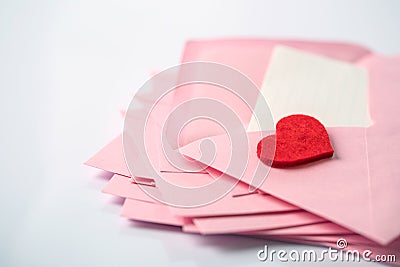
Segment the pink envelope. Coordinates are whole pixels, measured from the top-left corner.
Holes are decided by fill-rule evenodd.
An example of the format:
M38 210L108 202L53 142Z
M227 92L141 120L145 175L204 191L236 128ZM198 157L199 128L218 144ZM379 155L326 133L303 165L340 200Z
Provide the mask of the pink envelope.
M192 220L188 218L181 218L169 213L167 207L164 205L142 201L127 199L124 204L121 213L121 215L129 219L175 226L183 226L186 230L193 226ZM292 235L287 234L285 235L280 235L280 238L288 238L296 240L303 240L315 242L331 243L334 244L340 238L345 238L349 245L367 245L376 248L382 248L382 247L373 242L358 235L352 234L330 235L298 235L300 234ZM239 234L268 238L274 238L267 232L272 232L275 230L264 230L266 231L244 232ZM290 228L277 229L283 233L285 229L295 229L298 233L303 228L317 225L319 223L302 226L298 226ZM386 248L398 248L399 239L386 246ZM221 218L227 218L226 216Z
M190 218L183 218L174 215L168 212L168 208L164 205L143 201L139 201L132 199L127 199L124 204L121 215L129 219L137 220L147 222L177 226L182 226L185 232L200 233L200 232L192 222ZM271 238L272 235L268 234L276 231L280 231L279 236L284 238L287 237L299 239L306 239L310 241L326 242L330 242L333 237L337 238L344 237L355 244L370 244L370 241L364 241L366 239L354 238L354 235L343 234L339 236L333 236L316 235L315 230L322 229L321 227L318 227L319 223L315 223L302 226L298 226L273 230L269 230L250 232L243 232L244 235L256 235L259 237ZM307 227L314 230L314 237L304 235L304 231ZM274 227L273 221L277 218L273 218L269 223L265 224L268 227ZM287 216L281 216L281 218L286 218L286 221L293 221ZM208 234L215 234L215 232L208 232ZM293 218L298 218L296 213ZM285 223L283 224L286 226L289 224ZM228 216L222 218L230 218ZM282 225L280 221L278 225Z
M335 156L331 159L299 167L287 169L272 169L263 185L261 190L352 230L381 244L387 244L400 235L400 228L397 224L400 220L398 190L400 186L400 170L397 166L400 156L400 122L392 117L400 111L398 103L400 82L400 59L371 55L361 63L369 70L370 80L370 113L374 124L368 128L329 128L328 131L335 149ZM251 182L253 171L258 162L255 150L258 142L257 133L249 133L250 153L250 161L242 180L247 183ZM198 150L199 140L180 149L181 153L194 159L199 159ZM211 167L223 172L229 161L224 153L218 153ZM227 146L226 138L221 135L210 137L217 146L217 150ZM241 179L237 173L226 173L234 178Z
M191 231L197 233L208 234L237 233L251 231L253 235L255 230L261 230L276 229L284 227L290 227L302 225L312 224L325 221L324 219L303 211L284 212L280 213L262 214L256 214L237 216L208 217L200 218L189 218L177 216L171 213L168 206L162 204L140 200L127 198L124 203L122 208L121 215L129 219L148 222L178 226L190 227L193 223L198 231ZM243 224L238 224L239 220Z
M168 206L157 203L150 202L138 200L127 198L124 202L121 212L121 216L128 218L128 219L146 222L176 226L192 225L192 219L183 217L177 216L171 213ZM277 227L279 218L275 218L270 226L268 222L263 223L265 229ZM224 217L217 217L220 218L233 218L237 216L226 216ZM265 219L268 215L264 214L261 216ZM288 215L284 217L287 219L293 217ZM300 218L295 214L294 219Z
M278 235L280 236L285 235L289 236L290 235L301 235L305 236L322 235L340 235L353 234L353 232L347 229L333 223L329 222L322 222L318 223L293 227L261 231L257 231L257 234L262 235L266 235L271 236Z
M135 184L127 177L116 174L114 174L112 178L108 181L106 185L102 190L103 193L109 194L125 198L128 198L158 204L158 202L144 192L139 186ZM154 187L154 191L158 191L157 187L152 186L149 190L150 190ZM157 193L158 195L158 192L154 192Z
M122 175L129 177L131 176L125 162L124 153L123 155L122 135L119 135L101 149L89 159L85 163L86 165L106 171Z
M227 40L191 41L187 42L181 62L206 61L220 63L231 67L239 71L249 77L260 89L273 49L278 45L283 45L303 50L335 59L354 63L370 53L370 51L362 47L349 44L282 40L252 39L225 39ZM249 122L251 117L251 112L240 98L227 91L222 89L218 90L215 86L202 84L191 84L183 87L175 92L173 103L174 107L187 100L198 98L205 97L220 101L229 106L239 117L246 126ZM191 122L190 127L185 127L182 131L180 141L180 145L182 146L201 138L209 136L223 134L223 129L210 121L201 119ZM168 170L169 166L162 166L163 170ZM250 100L250 104L255 104L256 99L253 99L254 103Z
M177 216L188 217L200 217L222 215L229 215L253 213L259 213L283 211L298 210L298 208L269 195L249 195L238 198L232 196L247 193L247 187L241 185L229 194L230 198L225 198L213 204L198 208L190 209L182 209L170 207L171 212ZM118 136L87 162L88 165L119 174L114 176L109 182L103 190L103 192L124 197L151 202L156 202L128 179L129 173L124 162L122 150L122 143L121 136ZM176 177L183 177L178 181L181 182L190 179L201 177L205 178L205 176L192 176L186 173ZM308 222L297 221L296 223L301 225ZM167 176L173 174L165 173L162 175ZM162 218L158 218L158 221L163 221ZM292 225L296 225L294 222Z
M209 205L190 209L183 208L169 207L171 213L177 216L184 217L192 217L217 216L246 214L279 212L288 211L298 211L298 208L269 195L255 193L251 194L247 194L247 186L244 184L239 184L235 188L220 200ZM165 205L156 201L145 193L138 185L134 184L126 177L119 175L114 175L103 189L102 192L126 198L156 203L161 205ZM180 181L184 180L187 176L186 186L199 186L199 180L203 180L203 182L211 182L214 180L207 174L195 174L203 177L196 177L188 181L194 176L186 173L168 173L167 175L175 178ZM154 187L154 194L159 194L158 188ZM168 180L173 180L173 178Z
M345 238L349 246L344 250L353 249L357 249L362 252L363 250L367 249L371 250L374 254L387 255L391 254L399 256L399 239L384 247L378 245L358 235L352 234L328 235L281 235L277 236L265 234L275 230L265 230L267 231L249 232L240 233L243 235L248 235L260 238L274 239L277 238L282 241L305 243L312 245L318 245L329 246L337 249L336 242L339 238ZM148 202L131 200L127 199L123 206L122 215L130 219L154 223L164 224L183 227L183 230L197 233L197 231L190 231L190 228L193 228L194 224L188 219L177 217L170 214L166 206ZM305 225L290 228L278 229L283 234L285 230L295 229L295 232L299 232L306 227L314 227L314 229L318 229L316 226L325 224L324 223Z
M126 165L123 150L122 135L119 135L101 149L94 155L90 159L85 162L86 165L117 174L128 177L132 177ZM147 179L140 177L134 177L136 181L142 184L146 184L153 185L152 179ZM174 172L177 172L176 168ZM206 173L205 171L200 173Z
M124 203L121 212L121 216L125 217L129 219L148 222L176 226L181 226L186 223L190 223L190 219L185 218L176 216L170 213L168 209L165 205L161 205L154 203L142 201L135 200L127 198Z
M193 222L201 234L215 234L238 233L252 231L273 229L297 226L311 224L313 223L326 222L325 219L304 211L291 211L289 212L284 212L268 214L258 214L231 216L213 217L193 218Z
M316 234L347 233L352 233L349 231L333 224L323 225L314 224L314 219L311 223L308 216L299 218L298 213L291 213L284 216L277 217L276 213L279 209L272 209L269 207L268 200L254 198L254 196L266 197L258 194L240 195L235 197L235 193L242 193L235 188L236 192L230 194L226 197L226 201L220 201L204 207L199 208L203 212L208 216L220 216L215 220L215 224L218 224L221 215L240 214L251 214L264 212L263 217L267 217L265 213L272 212L270 217L274 219L275 224L271 226L269 222L260 227L263 229L277 228L277 222L283 229L267 231L257 232L257 234L272 235L305 235L309 233L316 235ZM156 202L139 188L136 184L134 184L126 177L115 174L102 191L111 194L118 196L165 206L165 212L160 214L157 212L153 212L152 222L167 224L163 219L166 209L170 209L170 213L169 217L173 215L180 217L202 217L193 214L199 214L193 209L184 209L172 208L160 203ZM185 225L184 230L197 233L217 233L215 229L214 223L211 230L207 229L201 231L193 225ZM140 215L140 208L135 208L135 220L148 221L148 217L149 209L142 218ZM236 216L227 216L223 217L229 220L231 225L239 221ZM313 223L312 225L307 225L307 228L302 227L291 227L293 226L308 224ZM129 209L125 208L124 216L129 217ZM161 209L160 207L147 205L147 210L151 207L157 207L157 211ZM257 208L258 205L266 206L264 210ZM248 220L258 220L258 217L249 217ZM257 212L252 211L251 206L256 206ZM282 209L279 211L290 211L291 209ZM189 211L190 216L186 215L186 211ZM293 228L288 228L287 221L290 221L289 227ZM225 230L218 232L219 233L225 233ZM244 191L248 187L242 187ZM316 221L321 222L320 217ZM287 206L284 202L283 208ZM136 206L141 207L140 203ZM158 188L153 187L155 191ZM252 223L247 226L251 227ZM281 218L281 222L277 221Z
M251 234L267 236L292 236L296 235L307 236L313 236L334 235L332 234L338 235L342 235L353 234L353 232L349 230L330 222L322 222L318 223L314 223L289 227L279 228L267 230L263 230L251 232L246 232L242 234ZM195 233L200 233L200 231L195 224L185 224L182 229L186 232Z
M230 201L226 198L211 205L193 209L181 209L170 207L166 207L169 211L167 218L173 215L185 217L227 215L231 215L251 213L269 212L298 210L298 208L288 204L268 195L246 195L239 198L232 196L239 194L247 193L247 188L242 185L229 195L233 202ZM107 185L103 188L102 192L128 198L160 204L146 194L136 185L128 180L129 173L124 164L121 164L121 158L122 154L118 148L122 148L120 135L108 145L102 149L86 163L89 165L108 171L120 173L119 175L114 175ZM125 217L143 221L147 221L164 224L168 224L169 220L164 220L163 213L153 213L150 209L144 216L140 216L140 210L135 210L133 215L129 217L129 209L125 208L123 213ZM297 225L303 225L310 221L304 221L293 221L292 226ZM191 179L197 176L190 176L190 174L185 174L179 182L186 179ZM155 188L154 194L161 193ZM147 216L150 213L154 215L151 217ZM244 197L247 201L241 201ZM273 228L277 228L275 224ZM109 157L113 155L116 157ZM146 207L149 208L148 204Z

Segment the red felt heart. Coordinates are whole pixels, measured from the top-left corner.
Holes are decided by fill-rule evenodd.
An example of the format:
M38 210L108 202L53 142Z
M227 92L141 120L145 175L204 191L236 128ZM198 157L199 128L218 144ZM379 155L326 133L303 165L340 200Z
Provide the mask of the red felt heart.
M260 141L257 146L257 155L260 160L267 165L278 168L282 168L294 166L307 163L326 158L332 157L334 152L330 142L328 134L324 126L316 119L310 116L297 114L285 117L278 122L276 128L276 135L267 136ZM275 145L275 152L274 149L274 143Z

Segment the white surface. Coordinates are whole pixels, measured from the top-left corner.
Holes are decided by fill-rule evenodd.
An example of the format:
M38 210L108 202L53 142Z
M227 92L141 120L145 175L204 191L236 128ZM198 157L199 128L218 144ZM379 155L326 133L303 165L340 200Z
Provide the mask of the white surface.
M275 124L284 117L294 114L305 114L314 117L327 127L366 127L370 125L368 110L368 73L363 69L351 64L305 52L285 46L277 46L274 50L269 63L262 86L261 91L267 101L273 117ZM252 116L247 130L254 131L260 131L256 118Z
M0 80L2 127L0 135L1 161L0 204L1 215L0 228L0 266L133 266L158 265L197 266L250 266L263 265L256 259L256 252L268 241L237 237L204 237L179 233L170 228L163 230L130 223L118 215L121 203L100 192L106 181L93 170L82 165L85 160L120 131L122 124L118 110L127 106L136 89L144 82L152 68L165 68L178 63L185 40L192 38L225 37L238 36L279 37L350 41L365 45L381 53L400 53L400 1L394 1L248 1L145 1L141 2L129 1L4 1L0 1ZM289 244L276 243L273 247L290 249L303 247ZM296 266L308 266L305 262Z

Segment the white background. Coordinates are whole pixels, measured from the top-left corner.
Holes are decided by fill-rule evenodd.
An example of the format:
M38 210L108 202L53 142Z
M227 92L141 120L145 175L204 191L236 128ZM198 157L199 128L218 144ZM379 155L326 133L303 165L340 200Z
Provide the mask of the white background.
M266 264L257 261L256 253L266 243L273 249L306 248L301 246L234 236L208 237L180 233L177 229L130 222L118 216L122 201L100 193L107 180L96 171L81 164L121 130L122 122L119 110L127 106L136 89L144 82L152 70L162 69L178 63L185 41L192 38L236 37L300 38L311 40L330 40L355 42L366 46L380 53L389 54L400 53L400 1L318 1L159 1L35 1L1 0L0 5L0 80L1 122L0 145L1 156L0 205L0 266L133 266L158 265L191 266L253 266ZM278 267L283 263L274 262Z

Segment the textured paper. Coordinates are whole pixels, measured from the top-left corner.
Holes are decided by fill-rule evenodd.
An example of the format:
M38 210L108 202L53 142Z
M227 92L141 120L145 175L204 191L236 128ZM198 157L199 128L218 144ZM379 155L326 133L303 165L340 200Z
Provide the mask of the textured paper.
M260 91L268 103L275 123L285 116L296 114L303 114L315 117L328 127L341 126L366 127L371 124L368 113L368 78L365 70L355 65L283 46L277 46L274 50ZM248 131L256 131L260 130L254 115L249 122Z

